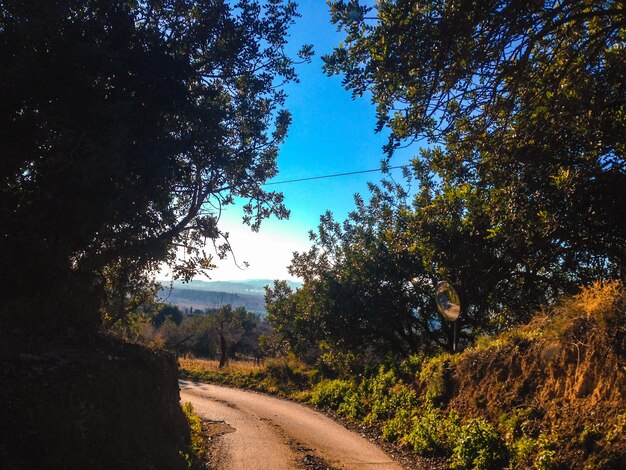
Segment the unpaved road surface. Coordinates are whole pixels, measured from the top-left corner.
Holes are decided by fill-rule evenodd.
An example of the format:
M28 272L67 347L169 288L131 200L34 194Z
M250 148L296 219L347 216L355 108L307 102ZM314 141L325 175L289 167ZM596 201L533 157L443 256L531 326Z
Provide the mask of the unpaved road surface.
M221 432L212 450L211 468L219 470L252 470L333 469L362 469L399 470L403 468L372 443L322 414L302 405L261 394L225 387L180 380L181 402L192 402L196 412L219 428Z

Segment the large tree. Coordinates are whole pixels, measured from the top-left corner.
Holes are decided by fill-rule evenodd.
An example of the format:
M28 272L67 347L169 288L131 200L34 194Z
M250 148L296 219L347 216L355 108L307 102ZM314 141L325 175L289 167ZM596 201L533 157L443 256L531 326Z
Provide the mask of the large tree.
M388 130L387 158L401 145L430 143L413 162L408 186L386 181L382 187L373 187L369 203L357 198L357 208L342 225L325 215L310 251L295 255L291 270L304 278L303 293L284 295L276 287L269 299L271 316L287 341L300 341L298 322L314 327L317 342L327 341L332 347L362 353L369 349L401 355L444 344L451 330L434 315L433 292L437 279L449 279L461 293L463 308L461 337L466 341L525 320L539 306L595 278L626 275L626 213L622 202L626 196L626 92L625 19L623 3L608 1L379 0L375 2L329 1L333 22L346 34L343 42L324 59L327 74L343 74L343 84L357 96L370 95L377 108L378 130Z
M523 320L534 306L553 300L556 295L594 278L626 276L626 220L623 203L626 198L626 19L623 3L609 0L569 1L546 1L382 0L375 3L352 0L330 2L332 19L345 34L345 41L325 58L328 74L343 74L343 84L358 97L370 92L377 109L378 130L389 129L388 157L401 145L430 142L432 147L420 155L417 175L421 185L420 203L414 206L420 229L412 234L428 249L438 276L455 280L472 305L514 309L513 321ZM465 276L465 271L486 279L482 285Z
M84 0L33 1L0 0L0 269L3 273L1 317L21 320L21 328L68 326L88 328L98 324L98 310L104 291L103 273L113 266L121 284L165 261L175 263L176 249L184 249L188 256L174 268L179 276L188 277L198 269L211 267L211 256L203 251L204 242L212 241L221 257L229 250L227 237L218 226L221 208L239 197L248 200L245 221L255 230L267 216L287 217L281 194L262 190L263 182L276 174L276 155L290 122L281 85L296 78L293 61L285 52L288 29L297 13L292 0L244 1L208 0L116 1ZM306 46L299 55L307 61L312 51Z
M358 97L369 91L377 107L378 129L389 128L390 136L386 150L390 156L396 147L424 139L446 147L446 158L460 162L456 173L484 194L490 233L507 240L504 248L513 252L542 250L543 254L527 266L529 280L545 274L553 266L586 270L593 267L599 276L626 275L626 213L622 202L626 196L626 19L623 2L608 0L537 1L533 0L430 0L419 2L408 0L382 0L377 2L331 1L332 19L345 34L345 41L325 58L328 74L343 74L343 84ZM424 159L432 171L438 174L441 160Z

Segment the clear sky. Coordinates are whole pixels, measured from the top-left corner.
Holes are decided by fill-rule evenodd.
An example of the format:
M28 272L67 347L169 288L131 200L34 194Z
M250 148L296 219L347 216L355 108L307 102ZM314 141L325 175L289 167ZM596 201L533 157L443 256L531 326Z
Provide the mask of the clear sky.
M328 53L342 40L342 36L330 22L328 8L323 0L299 0L299 11L302 16L291 29L290 50L297 51L303 43L314 44L315 54L312 63L298 66L301 83L289 85L287 105L293 116L293 122L278 159L279 175L271 181L281 181L330 174L379 168L383 155L381 148L387 140L384 134L375 134L375 109L368 98L352 99L351 94L342 87L340 77L327 77L322 71L322 55ZM238 280L250 278L293 279L286 271L294 251L303 251L309 247L308 231L317 227L320 215L327 210L332 211L338 221L343 221L354 206L353 197L356 192L368 197L367 181L380 182L381 172L271 186L271 190L283 191L287 208L291 210L291 218L285 221L266 220L257 235L241 223L241 207L229 206L222 218L222 228L229 232L237 261L246 261L251 265L245 270L238 269L232 258L220 263L210 274L212 280ZM408 162L415 149L396 154L390 163L394 166ZM400 176L400 169L391 173Z

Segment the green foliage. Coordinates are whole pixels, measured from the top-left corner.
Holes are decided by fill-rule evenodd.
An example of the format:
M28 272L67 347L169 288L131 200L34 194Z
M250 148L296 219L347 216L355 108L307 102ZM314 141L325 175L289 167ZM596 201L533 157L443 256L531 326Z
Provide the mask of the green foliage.
M408 444L413 450L422 455L428 455L442 452L445 447L445 437L444 432L447 427L444 422L444 416L442 411L428 402L413 419L412 425L410 431L402 438L402 442Z
M511 412L500 415L499 422L500 428L507 440L513 440L525 434L525 426L533 415L533 410L530 408L515 408Z
M615 422L612 426L607 432L604 438L607 443L611 443L613 442L626 431L626 412L623 412L616 417Z
M175 306L161 304L158 312L152 315L142 311L136 312L124 318L108 331L128 342L137 343L156 349L167 349L179 355L192 355L200 357L219 358L224 360L223 366L227 363L229 358L241 355L258 358L262 355L260 343L260 333L269 330L269 325L256 314L241 307L234 309L228 304L216 309L210 309L189 314L182 312Z
M362 421L366 413L367 408L362 396L360 387L356 388L354 387L346 391L342 402L337 409L338 413L354 421Z
M429 358L424 354L413 354L401 361L397 368L397 372L399 376L405 381L410 383L414 381L416 377L422 369L424 365L424 362Z
M304 349L317 347L324 354L352 356L357 367L366 368L368 364L379 364L389 358L405 358L412 354L434 349L446 344L448 332L440 323L436 315L431 284L436 275L407 232L411 217L404 189L387 181L383 190L372 185L372 200L366 205L360 197L356 198L357 208L342 225L337 223L329 212L321 217L317 234L311 234L314 244L310 251L295 254L290 268L294 274L304 278L304 286L296 292L287 292L278 284L267 299L272 321L292 348Z
M301 391L310 389L315 379L316 371L310 369L300 361L293 356L289 356L285 358L267 359L265 367L267 375L267 380L271 387L275 387L281 394L288 395L293 392Z
M189 402L184 402L181 406L190 428L190 434L191 440L190 449L194 456L198 459L202 457L202 454L206 446L205 443L202 426L202 419L194 412L192 404Z
M263 372L248 372L232 371L225 369L214 371L206 370L180 369L180 377L186 379L203 382L213 383L232 386L245 389L250 389L262 391L266 391L270 393L279 393L279 388L274 384L269 384L267 380L267 375Z
M153 323L157 328L164 323L168 319L177 325L179 325L183 320L183 314L177 306L169 305L163 305L159 310L153 319Z
M162 306L158 295L161 285L150 276L148 270L142 269L138 264L133 265L132 261L127 260L109 264L102 272L102 278L105 300L101 307L101 316L104 329L126 339L132 336L132 330L137 322L153 317Z
M515 468L528 468L532 466L533 456L535 455L537 443L535 439L527 436L523 436L512 442L509 447L510 448L511 458L514 464Z
M487 422L481 419L472 419L468 423L461 426L455 436L452 450L451 465L452 468L460 468L489 469L503 467L507 461L507 453L504 443L493 426Z
M302 363L293 357L271 359L265 360L265 366L248 371L226 368L215 370L200 369L192 367L180 369L180 376L187 379L233 386L240 388L256 390L296 399L308 399L311 388L316 379L317 371L309 369Z
M353 385L351 383L341 380L324 380L315 385L312 391L310 402L317 406L338 411L341 405L345 404L348 395L352 390Z
M401 295L394 315L375 303L386 294L383 286L390 285L398 292L415 278L417 298L436 280L446 278L458 288L464 304L462 339L485 333L493 333L527 320L535 309L598 278L624 277L626 258L626 219L619 201L626 197L624 67L626 61L621 4L615 1L469 2L450 0L374 2L330 1L331 20L346 37L324 60L326 73L343 75L343 83L356 97L368 93L377 107L377 131L387 127L390 139L384 149L390 158L396 148L425 140L437 144L421 150L403 187L390 180L372 189L372 200L367 206L358 198L354 215L342 226L323 218L317 250L294 260L295 268L331 284L318 304L338 315L368 318L367 325L385 332L384 327L367 317L369 304L390 321L396 321L409 303ZM363 306L340 301L354 292L372 293ZM368 265L370 259L382 265L381 258L396 266L394 273ZM367 270L377 293L354 272ZM414 316L422 318L429 306L416 301ZM413 203L406 202L406 187L415 188ZM436 336L422 327L419 331L430 340ZM447 336L443 324L437 340Z
M555 458L556 454L554 442L542 433L537 440L537 449L534 461L535 468L538 470L550 470L556 467L556 463Z
M281 194L263 190L263 182L277 174L276 158L291 119L284 107L285 91L276 84L296 80L293 59L285 53L287 32L297 12L291 1L243 1L236 4L213 0L142 2L118 0L108 2L63 0L39 3L5 0L0 13L0 67L3 85L0 89L0 151L2 155L0 195L0 269L11 275L4 281L2 319L20 321L25 328L54 329L60 327L94 330L101 322L98 313L105 299L104 276L107 269L122 263L128 270L127 279L158 270L162 262L171 263L175 276L188 279L195 273L212 267L212 256L204 251L206 241L213 242L220 258L231 250L226 234L219 228L219 209L240 197L247 202L243 221L257 230L262 220L272 215L282 218L289 216ZM186 259L176 262L176 249L185 248ZM310 47L302 49L300 59L307 61L312 52Z
M392 391L397 384L396 376L394 370L386 370L381 366L377 375L365 381L363 385L363 393L367 400L368 413L363 421L371 424L378 421L384 421L391 416L394 410L393 406L395 400Z
M439 405L443 400L446 390L446 377L447 371L454 356L447 354L440 354L429 359L424 362L417 381L421 386L425 388L425 398L434 404Z
M523 432L519 437L513 438L507 436L507 444L511 458L511 462L514 468L534 468L540 470L549 470L557 467L556 460L556 447L554 439L549 437L544 433L540 433L538 437L534 438Z
M273 326L283 344L278 349L284 352L292 352L313 363L319 354L320 327L313 311L309 307L311 303L310 297L311 293L309 287L295 291L284 281L275 281L273 288L266 286L265 300L268 320Z
M408 433L415 414L415 407L405 407L399 406L394 409L393 412L389 418L382 423L382 435L383 439L392 442L396 441L403 437Z

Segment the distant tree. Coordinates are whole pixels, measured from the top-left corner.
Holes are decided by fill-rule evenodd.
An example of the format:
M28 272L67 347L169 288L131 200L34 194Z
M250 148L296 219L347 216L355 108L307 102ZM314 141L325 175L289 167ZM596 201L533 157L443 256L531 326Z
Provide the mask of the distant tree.
M255 316L249 312L243 307L239 307L234 310L230 304L222 307L210 313L211 317L211 325L213 329L217 334L219 339L219 368L223 368L228 363L229 357L233 347L247 335L251 334L256 327Z
M174 305L163 305L155 316L152 321L154 325L158 328L162 324L168 319L177 325L180 325L183 320L183 314L178 307Z
M232 356L239 354L256 357L259 353L259 337L264 328L264 323L258 314L248 311L243 307L238 307L243 334L242 337L231 346L230 351Z
M269 353L275 355L291 352L310 362L314 362L321 353L319 344L323 337L322 323L315 310L316 305L313 301L312 294L314 283L308 280L302 288L295 291L284 281L275 281L273 287L265 286L265 298L267 313L267 319L272 326L273 334L266 335L263 339L263 347Z
M291 119L284 107L285 94L280 85L295 80L294 61L285 54L287 31L297 13L293 1L217 0L140 2L132 1L61 0L53 2L0 0L0 266L3 276L1 317L24 331L59 329L92 330L100 324L106 270L123 262L136 274L154 270L164 261L171 263L177 276L187 279L199 270L212 267L211 256L203 251L204 242L212 242L221 258L229 251L228 236L219 229L220 209L238 197L247 200L244 221L257 230L262 219L271 215L287 217L281 194L262 190L262 183L277 173L276 156ZM299 57L308 61L312 50L305 46ZM176 262L177 249L185 250L186 258Z

